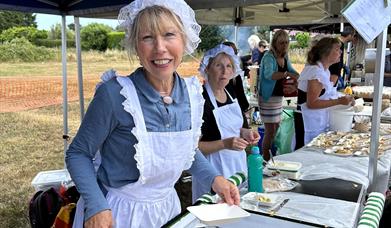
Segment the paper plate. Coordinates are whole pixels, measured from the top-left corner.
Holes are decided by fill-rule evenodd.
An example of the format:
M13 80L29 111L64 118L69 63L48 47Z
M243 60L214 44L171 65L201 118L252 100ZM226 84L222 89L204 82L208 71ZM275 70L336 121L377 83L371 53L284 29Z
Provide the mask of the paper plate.
M250 216L250 214L238 206L234 205L230 206L225 203L220 204L213 204L194 206L187 207L187 210L199 219L203 223L207 225L214 226L233 222L242 218Z
M250 203L258 206L258 205L262 206L271 207L281 202L283 199L282 197L277 195L264 193L250 192L249 192L243 196L242 199Z

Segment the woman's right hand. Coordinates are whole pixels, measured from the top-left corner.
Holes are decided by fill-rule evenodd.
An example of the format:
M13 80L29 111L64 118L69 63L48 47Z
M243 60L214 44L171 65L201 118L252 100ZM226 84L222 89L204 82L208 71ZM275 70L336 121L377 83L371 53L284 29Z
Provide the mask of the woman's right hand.
M338 103L342 105L347 105L351 104L354 100L354 98L352 96L348 95L341 97L338 98Z
M243 150L247 147L248 143L247 141L242 138L238 137L230 137L232 138L227 138L222 140L224 145L224 149L239 150L237 151Z
M84 225L85 228L113 228L114 226L114 222L112 216L111 210L105 210L96 214L87 220Z

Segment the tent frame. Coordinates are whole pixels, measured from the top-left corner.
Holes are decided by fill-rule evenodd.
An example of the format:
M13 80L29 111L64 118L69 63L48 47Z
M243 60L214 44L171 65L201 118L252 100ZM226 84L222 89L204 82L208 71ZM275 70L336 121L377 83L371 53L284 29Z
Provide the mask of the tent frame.
M79 88L80 118L83 119L84 115L83 78L82 69L82 65L80 31L79 17L85 17L108 18L117 13L119 9L130 2L129 0L113 0L109 2L90 0L28 0L24 1L0 0L0 9L7 10L15 10L24 12L56 14L62 16L62 49L63 103L63 119L64 129L63 133L64 145L64 154L68 147L68 115L67 78L66 23L66 15L73 15L75 24L76 34L77 66ZM372 123L371 136L370 153L368 169L368 175L370 183L369 189L376 180L378 154L377 150L379 143L380 113L383 84L385 52L385 48L387 28L377 37L377 44L376 65L374 81L374 90ZM255 5L285 3L301 1L299 0L234 0L230 1L226 0L186 0L193 9L225 8L234 6L239 8L244 6ZM339 1L342 5L345 0L324 0L331 7L333 2ZM240 9L235 11L234 16L240 14ZM328 20L334 18L324 18ZM236 20L231 20L232 24ZM308 4L309 7L314 4ZM314 3L313 0L308 2Z

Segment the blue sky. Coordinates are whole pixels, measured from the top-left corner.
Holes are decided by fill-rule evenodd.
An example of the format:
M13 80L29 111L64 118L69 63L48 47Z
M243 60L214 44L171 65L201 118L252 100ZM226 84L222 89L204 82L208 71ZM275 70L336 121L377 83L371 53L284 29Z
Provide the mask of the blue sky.
M61 23L61 16L56 15L42 14L36 14L36 20L38 28L39 29L49 30L52 26L58 23L62 24ZM104 19L84 18L80 18L80 24L83 26L96 22L108 25L114 28L119 24L117 19ZM73 16L67 16L66 19L66 23L69 24L74 23L74 21Z

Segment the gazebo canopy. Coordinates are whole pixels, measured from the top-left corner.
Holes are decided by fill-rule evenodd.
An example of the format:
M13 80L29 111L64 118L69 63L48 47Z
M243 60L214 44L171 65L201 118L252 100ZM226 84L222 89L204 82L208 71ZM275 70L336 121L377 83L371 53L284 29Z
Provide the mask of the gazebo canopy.
M225 25L232 24L248 26L259 25L281 25L304 24L316 24L335 23L344 22L339 11L350 1L346 0L185 0L196 12L197 21L202 24L210 24ZM120 8L132 2L128 0L28 0L0 0L0 9L7 10L13 10L26 12L39 13L62 15L71 15L80 17L101 18L116 18Z

